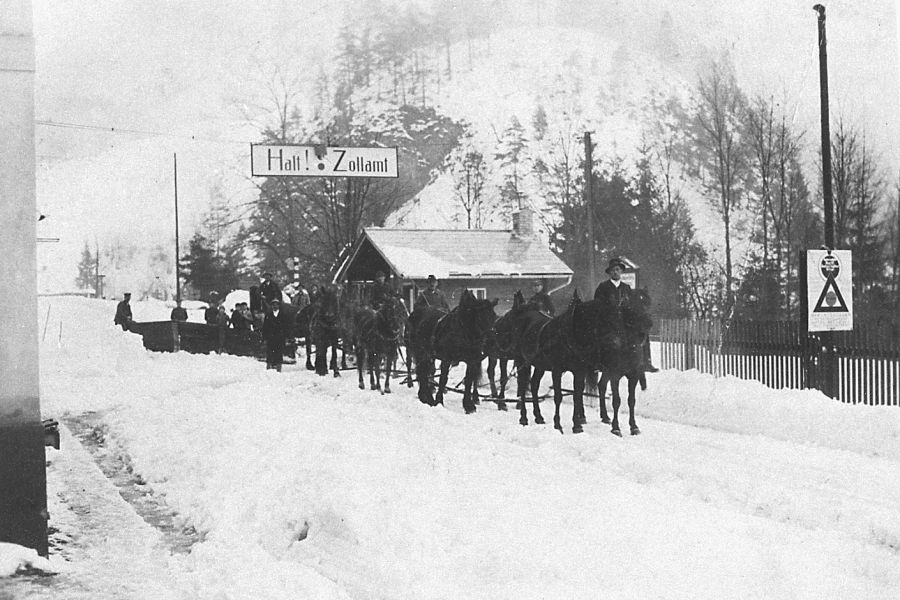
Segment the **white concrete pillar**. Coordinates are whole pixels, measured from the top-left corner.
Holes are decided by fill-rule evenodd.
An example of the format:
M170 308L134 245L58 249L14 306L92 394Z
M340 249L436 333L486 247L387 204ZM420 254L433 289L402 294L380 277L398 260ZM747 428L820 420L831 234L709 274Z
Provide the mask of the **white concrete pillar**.
M34 47L31 0L1 0L0 5L0 213L3 217L0 227L0 297L5 299L4 310L0 312L0 540L34 548L43 555L47 554L47 507L44 439L39 400L37 297L34 105Z

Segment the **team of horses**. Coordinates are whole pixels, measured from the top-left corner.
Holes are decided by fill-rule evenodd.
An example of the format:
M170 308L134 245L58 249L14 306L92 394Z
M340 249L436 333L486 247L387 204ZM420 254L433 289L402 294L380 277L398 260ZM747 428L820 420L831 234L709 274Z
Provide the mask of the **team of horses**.
M599 300L582 301L576 292L563 313L551 318L516 291L511 310L498 317L495 310L498 300L479 299L465 289L457 306L449 312L430 306L416 307L410 315L401 299L392 296L376 308L371 306L362 298L333 286L322 286L313 302L297 313L295 336L306 338L306 367L321 375L338 375L346 367L346 352L354 352L360 390L366 387L365 374L368 370L368 388L391 394L391 377L405 347L406 385L418 384L418 400L433 407L443 403L451 367L464 362L466 367L461 389L464 412L473 413L480 402L478 390L483 360L487 357L492 396L500 410L507 410L505 399L509 362L514 363L520 424L528 425L527 404L530 398L534 423L543 424L539 390L544 373L551 373L555 408L554 427L561 432L562 377L565 372L572 373L573 397L572 432L580 433L585 423L584 392L599 386L601 422L611 423L612 433L621 436L618 414L621 403L619 384L623 377L628 383L629 430L632 435L640 434L634 415L636 387L645 385L642 345L652 326L649 297L644 290L635 290L623 306L610 306ZM611 383L613 416L610 422L604 398L606 385ZM499 394L493 377L498 364L501 372ZM434 366L440 360L440 371Z

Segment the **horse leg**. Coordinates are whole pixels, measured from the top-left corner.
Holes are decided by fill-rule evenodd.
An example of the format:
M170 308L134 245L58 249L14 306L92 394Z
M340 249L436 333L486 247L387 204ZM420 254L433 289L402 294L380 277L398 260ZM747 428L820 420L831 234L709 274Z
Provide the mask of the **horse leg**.
M561 380L562 372L556 369L552 370L552 377L554 400L555 405L554 428L562 433L563 431L560 421L560 408L562 400ZM537 397L534 393L534 380L532 380L533 397Z
M539 388L544 372L545 371L535 368L533 375L531 377L532 398L533 402L533 411L534 419L536 424L545 424L545 421L541 413L538 395ZM527 368L526 370L526 377L527 375Z
M466 371L464 383L463 406L466 414L471 414L476 412L475 400L477 397L477 381L480 370L480 361L466 362Z
M631 435L640 435L640 430L636 424L634 411L636 400L635 390L640 381L640 377L628 376L628 388L629 392L628 399L630 431Z
M621 402L619 391L619 386L620 376L616 375L610 376L610 381L612 388L612 397L613 415L611 432L615 435L621 437L621 432L619 427L618 412Z
M338 346L339 346L337 342L334 342L331 346L331 368L334 377L340 377L340 373L337 362Z
M418 382L418 395L420 402L434 407L435 403L432 388L433 362L421 356L416 362L416 378Z
M328 371L327 362L327 346L322 343L317 343L316 346L315 371L318 375L322 376L327 375Z
M393 368L391 365L396 365L397 356L396 349L390 349L386 356L386 364L389 365L385 368L384 375L384 386L381 394L387 394L391 393L390 385L390 381Z
M312 362L312 353L313 355L311 336L307 335L305 340L306 354L306 370L315 370L315 367Z
M443 405L443 399L449 375L449 370L452 362L448 360L441 360L441 369L438 383L438 387L435 398L435 404L439 404Z
M583 429L584 414L583 397L586 376L584 372L573 373L573 433L581 433Z
M601 375L598 385L598 395L599 399L602 423L609 424L610 420L608 414L605 399L607 386L609 382L609 377L605 371Z
M491 392L491 397L496 398L498 397L498 393L495 381L495 377L496 367L498 359L493 355L488 355L488 362L487 373L489 381Z
M359 389L364 390L365 388L364 377L364 373L365 351L358 345L355 350L356 358L356 364L358 375L358 385Z
M523 362L517 361L516 365L517 369L517 394L518 398L517 407L520 412L520 416L519 423L524 426L528 425L528 421L526 405L526 395L528 391L530 381L530 366Z
M507 359L503 358L499 358L500 374L500 388L499 399L505 399L505 392L509 379L507 366Z

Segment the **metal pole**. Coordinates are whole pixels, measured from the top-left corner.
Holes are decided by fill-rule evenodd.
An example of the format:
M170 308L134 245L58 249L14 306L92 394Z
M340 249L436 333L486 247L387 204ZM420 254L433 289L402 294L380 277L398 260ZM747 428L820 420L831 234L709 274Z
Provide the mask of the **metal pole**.
M813 8L818 12L818 32L820 88L821 140L823 171L824 214L825 238L825 246L829 249L835 249L833 213L834 215L832 184L828 87L825 12L825 7L817 3Z
M584 136L585 156L584 179L585 177L584 194L584 198L586 214L586 221L588 240L588 289L586 294L588 298L592 297L596 284L596 247L594 225L594 214L592 204L593 198L592 187L592 147L591 136L589 132L585 132Z
M42 555L48 554L45 450L39 393L39 337L37 287L34 104L35 51L32 18L31 0L4 0L0 5L0 129L0 208L4 217L3 231L0 237L0 296L14 299L0 313L0 429L0 541L32 548Z
M181 307L180 277L180 258L178 204L177 166L177 153L173 153L174 187L175 221L175 264L176 286L176 306Z

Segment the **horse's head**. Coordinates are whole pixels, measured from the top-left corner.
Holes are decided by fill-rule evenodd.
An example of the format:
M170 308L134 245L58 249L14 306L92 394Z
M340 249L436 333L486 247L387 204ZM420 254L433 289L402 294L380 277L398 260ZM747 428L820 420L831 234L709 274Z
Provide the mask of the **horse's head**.
M316 317L323 323L330 326L336 325L338 320L340 307L339 300L339 296L337 290L331 286L326 286L322 285L320 289L316 302Z
M628 300L622 307L622 318L625 328L633 331L642 337L648 334L653 325L649 312L651 304L651 299L648 292L643 289L637 289L632 292Z
M518 345L520 336L527 327L536 320L544 320L548 318L541 311L541 307L537 304L526 300L521 292L517 290L514 294L512 308L503 315L497 318L493 326L494 338L498 348L505 351L510 351Z
M409 315L404 304L401 299L395 296L388 296L381 305L377 311L379 323L379 327L384 330L383 333L399 339L403 334Z
M466 289L461 298L457 310L464 328L471 336L482 338L491 330L497 318L495 309L499 299L477 299L471 291Z

